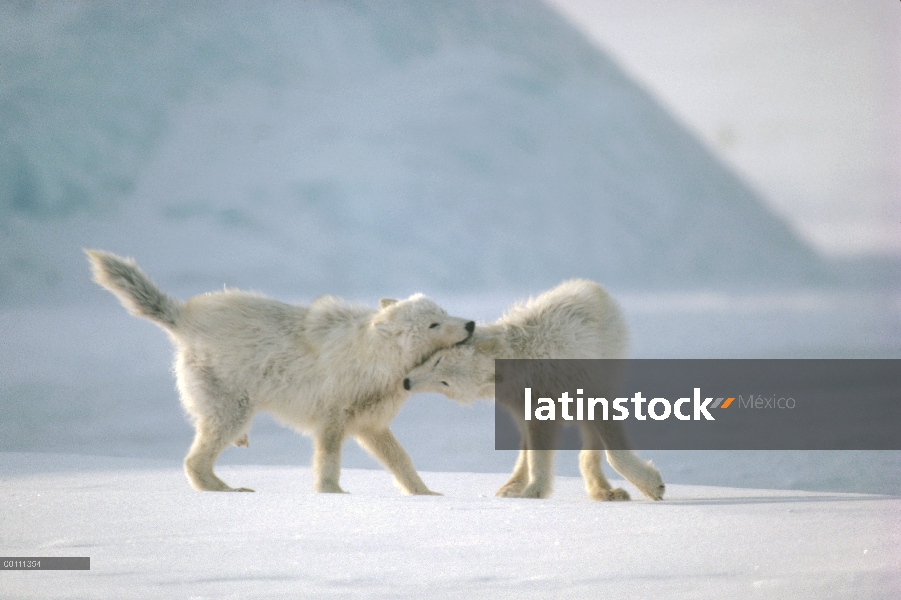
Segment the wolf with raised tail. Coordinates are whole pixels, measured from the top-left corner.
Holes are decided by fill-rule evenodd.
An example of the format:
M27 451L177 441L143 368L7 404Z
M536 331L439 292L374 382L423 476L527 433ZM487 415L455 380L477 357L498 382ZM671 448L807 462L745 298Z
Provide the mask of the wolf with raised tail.
M255 294L234 290L203 294L181 302L162 292L131 260L98 250L86 250L96 282L116 295L129 312L152 321L167 332L176 349L175 371L181 403L195 426L195 439L184 461L185 472L194 489L214 491L253 491L229 486L213 473L216 459L229 444L246 445L248 428L257 411L268 411L282 423L311 435L314 441L313 471L316 491L340 493L340 451L346 436L351 436L393 474L400 489L409 494L433 494L418 475L410 458L388 427L409 394L400 384L405 374L436 351L466 340L474 332L475 322L451 316L433 301L418 293L405 300L381 299L379 309L353 304L331 296L322 296L307 306L288 304Z

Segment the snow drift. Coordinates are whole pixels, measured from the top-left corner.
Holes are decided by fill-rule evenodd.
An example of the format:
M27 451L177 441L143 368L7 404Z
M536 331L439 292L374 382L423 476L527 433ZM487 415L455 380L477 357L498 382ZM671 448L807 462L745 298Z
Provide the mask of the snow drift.
M223 283L303 294L428 291L541 290L573 275L633 286L819 281L826 275L818 258L742 183L599 50L539 1L453 2L153 3L136 6L115 3L5 4L0 11L0 299L6 303L32 301L49 293L68 299L89 289L80 246L98 247L136 256L159 283L200 292Z

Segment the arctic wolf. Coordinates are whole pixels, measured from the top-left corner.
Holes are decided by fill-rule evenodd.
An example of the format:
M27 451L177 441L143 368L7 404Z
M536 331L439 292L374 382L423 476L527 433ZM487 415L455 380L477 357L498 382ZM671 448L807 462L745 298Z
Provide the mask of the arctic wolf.
M623 359L627 353L627 331L618 306L601 285L585 280L570 280L526 303L513 305L497 322L481 326L470 341L438 352L408 374L403 386L411 392L439 392L454 400L467 403L479 398L494 398L494 359ZM521 405L510 408L523 433L523 444L511 478L497 492L497 496L542 498L551 494L553 450L530 450L538 422L524 420ZM665 487L658 471L651 463L640 460L631 450L606 450L606 457L611 466L651 499L662 499ZM601 471L601 451L584 449L579 456L579 464L589 496L596 500L628 500L628 492L619 488L613 490ZM580 425L584 447L600 448L605 436L623 436L619 423L581 421ZM544 427L550 422L539 422Z
M197 296L183 303L162 293L133 261L100 251L87 251L95 281L113 293L132 314L151 320L168 333L176 349L175 371L182 404L195 424L195 438L183 466L193 488L214 491L253 491L246 488L231 488L213 473L214 462L228 444L247 445L247 431L256 412L266 410L287 425L311 434L314 440L313 467L316 491L340 493L340 450L345 437L352 436L393 474L399 487L408 494L432 494L415 471L411 460L388 427L408 395L400 385L405 374L435 351L468 339L474 330L475 322L450 316L434 302L419 294L404 300L382 299L378 310L351 304L330 296L321 297L308 306L289 305L258 295L231 290Z

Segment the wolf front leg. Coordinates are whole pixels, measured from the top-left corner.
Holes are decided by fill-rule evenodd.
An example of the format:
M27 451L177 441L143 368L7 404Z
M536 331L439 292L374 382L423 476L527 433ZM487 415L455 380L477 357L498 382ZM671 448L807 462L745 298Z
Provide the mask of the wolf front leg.
M526 442L528 448L525 452L528 465L528 484L518 496L524 498L547 498L552 493L554 455L560 426L552 422L542 421L531 421L526 424Z
M404 493L417 495L441 495L428 489L417 473L409 456L395 437L388 427L383 429L368 429L357 432L355 437L359 444L394 475L396 483Z
M314 436L314 455L313 459L314 491L320 493L346 493L339 485L340 472L341 450L344 439L344 425L331 424L318 431Z
M527 485L529 480L528 463L528 456L524 439L513 471L509 479L502 487L498 489L495 495L499 497L519 497L523 490Z

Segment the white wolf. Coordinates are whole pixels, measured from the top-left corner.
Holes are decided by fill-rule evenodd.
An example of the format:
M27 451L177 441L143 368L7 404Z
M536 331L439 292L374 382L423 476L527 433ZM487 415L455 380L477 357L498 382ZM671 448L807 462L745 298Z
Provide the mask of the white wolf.
M402 301L383 299L379 311L328 296L319 298L307 307L287 304L254 294L230 290L196 296L183 304L160 291L132 261L101 251L87 251L95 281L113 293L132 314L149 319L167 331L176 348L175 371L182 404L194 423L196 436L183 465L192 486L201 491L253 491L246 488L231 488L213 473L216 458L230 444L247 445L246 433L256 411L268 411L285 424L313 435L314 442L313 468L316 492L344 492L339 485L341 446L346 436L352 436L393 474L400 489L409 494L432 494L415 471L411 460L388 427L408 395L399 383L407 372L437 350L468 339L476 323L450 316L434 302L419 294Z
M526 303L513 305L497 322L480 326L470 341L438 352L408 374L403 387L412 392L439 392L454 400L467 403L479 398L493 398L495 381L494 359L607 359L624 358L627 353L627 330L617 304L599 284L585 280L570 280ZM534 420L528 423L523 419L522 406L509 407L523 432L523 445L511 477L497 492L497 496L542 498L551 494L553 450L529 450L534 435ZM606 457L611 466L651 499L660 500L665 490L659 471L649 462L642 461L630 450L606 450ZM579 456L579 464L589 496L596 500L628 500L628 492L619 488L613 490L601 471L601 451L584 449ZM600 448L606 436L623 436L618 423L581 421L580 426L584 447Z

